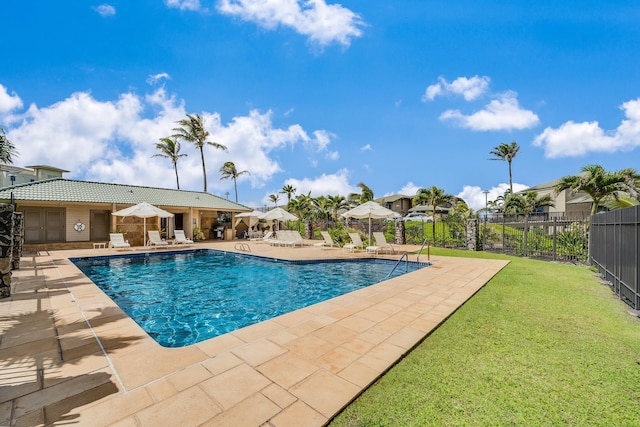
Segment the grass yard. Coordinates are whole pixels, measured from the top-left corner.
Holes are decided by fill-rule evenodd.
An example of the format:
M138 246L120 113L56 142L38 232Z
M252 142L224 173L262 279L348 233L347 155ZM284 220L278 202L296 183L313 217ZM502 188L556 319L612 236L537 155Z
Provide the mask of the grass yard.
M640 319L628 315L626 306L595 275L588 267L561 264L482 253L432 248L431 255L438 255L509 259L511 263L408 355L332 421L331 426L483 426L487 425L548 426L640 426Z

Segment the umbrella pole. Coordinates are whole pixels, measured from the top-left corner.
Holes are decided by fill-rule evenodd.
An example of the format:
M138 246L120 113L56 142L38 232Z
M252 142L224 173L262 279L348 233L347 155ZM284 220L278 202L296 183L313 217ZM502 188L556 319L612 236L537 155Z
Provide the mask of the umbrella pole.
M143 218L143 246L146 246L147 241L146 240L146 218Z
M369 216L369 234L368 238L369 242L369 246L371 246L371 216Z

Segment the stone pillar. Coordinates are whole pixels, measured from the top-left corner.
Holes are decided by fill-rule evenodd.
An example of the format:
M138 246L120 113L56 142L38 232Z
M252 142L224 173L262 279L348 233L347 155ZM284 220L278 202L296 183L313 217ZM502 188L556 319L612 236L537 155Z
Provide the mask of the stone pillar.
M13 217L13 240L12 263L12 270L16 270L20 269L20 261L22 256L24 235L24 219L22 212L14 212Z
M477 219L467 219L466 236L466 246L468 250L475 251L479 251L483 249L479 234L479 224Z
M311 220L305 220L304 223L304 229L305 239L313 239L313 224Z
M406 244L405 224L403 220L399 219L395 221L395 243L399 245L403 245Z
M14 206L11 204L0 204L0 299L5 298L10 296L11 288L11 262L13 243L13 220Z

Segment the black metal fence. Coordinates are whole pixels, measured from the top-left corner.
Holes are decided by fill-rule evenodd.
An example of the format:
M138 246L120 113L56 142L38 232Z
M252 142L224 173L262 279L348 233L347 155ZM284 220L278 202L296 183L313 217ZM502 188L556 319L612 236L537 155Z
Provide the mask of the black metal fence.
M485 251L496 252L510 255L565 262L588 263L588 220L567 217L562 215L556 215L551 217L544 215L531 216L510 214L501 216L494 215L489 218L480 218L480 240Z
M636 310L640 310L640 279L638 270L640 263L640 205L633 207L602 213L592 216L590 230L590 257L593 264L620 299Z

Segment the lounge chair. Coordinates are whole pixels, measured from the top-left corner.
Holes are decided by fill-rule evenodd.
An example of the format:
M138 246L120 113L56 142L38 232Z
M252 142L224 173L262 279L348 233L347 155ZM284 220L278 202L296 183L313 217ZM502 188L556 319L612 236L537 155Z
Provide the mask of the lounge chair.
M162 239L158 230L148 230L147 232L149 238L147 242L148 246L167 246L168 242Z
M124 238L123 234L121 233L110 233L110 238L109 247L112 248L130 248L130 244Z
M184 230L174 230L174 238L175 236L174 243L177 244L192 244L195 242L192 240L187 238L185 234Z
M380 251L387 251L392 254L395 253L395 249L392 245L387 242L385 236L383 232L373 232L373 234L376 244L376 246L378 246Z
M324 249L326 246L331 247L337 247L337 245L333 240L330 234L326 231L322 231L320 232L324 240L323 242L315 243L312 245L316 247L321 247Z
M288 246L294 246L298 244L303 247L304 242L299 232L291 230L279 230L276 234L276 238L269 241L271 245Z
M367 246L366 248L360 237L359 233L349 233L352 243L343 246L343 250L348 249L353 253L356 248L361 249L366 249L366 253L373 253L377 254L379 250L379 246Z

